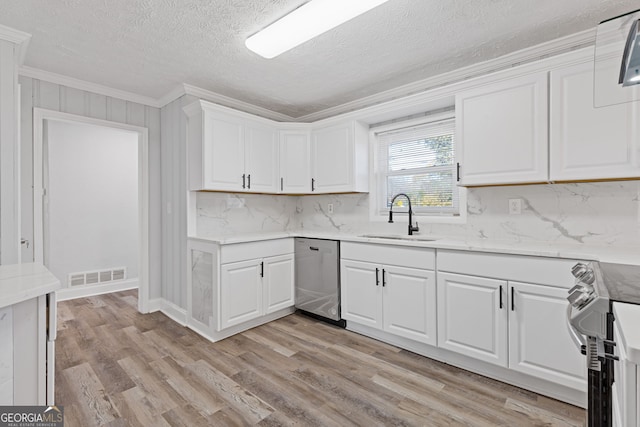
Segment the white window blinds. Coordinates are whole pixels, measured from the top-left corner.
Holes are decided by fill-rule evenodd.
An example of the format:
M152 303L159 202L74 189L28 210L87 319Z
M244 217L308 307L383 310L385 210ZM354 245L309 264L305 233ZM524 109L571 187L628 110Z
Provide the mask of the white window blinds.
M388 211L392 197L399 193L406 193L411 199L413 209L417 212L427 212L435 214L457 214L459 210L458 193L456 182L455 147L454 140L455 123L453 118L417 126L384 132L377 134L378 146L378 183L380 206L380 212ZM401 206L406 203L406 199L398 198L395 204Z

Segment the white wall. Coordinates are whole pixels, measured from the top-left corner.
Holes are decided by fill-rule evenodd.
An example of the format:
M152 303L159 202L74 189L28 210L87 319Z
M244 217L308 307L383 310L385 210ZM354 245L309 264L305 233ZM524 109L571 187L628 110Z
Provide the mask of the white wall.
M127 267L127 279L138 278L138 133L91 125L47 120L46 126L48 161L48 225L45 238L49 269L64 284L71 273Z

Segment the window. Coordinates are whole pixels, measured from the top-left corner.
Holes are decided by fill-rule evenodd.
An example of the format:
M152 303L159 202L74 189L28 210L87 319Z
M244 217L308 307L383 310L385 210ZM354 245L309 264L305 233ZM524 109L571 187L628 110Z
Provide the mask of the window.
M455 125L453 117L446 119L410 127L396 129L377 134L378 150L378 174L379 210L381 215L389 210L393 196L399 193L405 193L410 197L414 212L455 215L459 212L458 189L456 183L456 169L454 135ZM397 206L406 205L406 199L400 198L395 201Z

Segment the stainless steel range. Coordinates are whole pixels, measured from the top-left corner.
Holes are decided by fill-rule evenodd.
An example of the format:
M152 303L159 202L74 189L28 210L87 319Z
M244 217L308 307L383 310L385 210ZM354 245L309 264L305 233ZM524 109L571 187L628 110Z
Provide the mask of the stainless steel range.
M567 316L571 335L583 354L587 356L588 382L588 406L587 410L589 427L612 427L612 387L614 380L614 363L618 359L615 355L615 343L613 339L613 328L615 319L612 310L612 302L620 302L640 304L640 266L592 262L590 263L578 263L571 269L577 284L569 290Z

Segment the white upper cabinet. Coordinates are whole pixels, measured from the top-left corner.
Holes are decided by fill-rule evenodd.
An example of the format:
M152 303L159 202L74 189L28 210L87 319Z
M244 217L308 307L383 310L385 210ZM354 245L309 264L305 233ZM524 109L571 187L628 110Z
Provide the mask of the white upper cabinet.
M242 123L238 118L222 114L203 114L203 131L204 141L201 145L202 156L194 161L202 164L201 167L202 173L198 183L192 182L192 189L228 190L237 191L241 188L244 165L244 135Z
M593 61L562 68L551 72L550 156L550 180L555 181L604 179L640 177L639 157L640 143L640 110L637 102L594 108L594 94ZM611 80L611 91L618 90L616 80ZM619 60L610 66L619 68Z
M310 133L307 131L280 130L280 145L279 149L280 165L280 176L279 189L281 193L298 194L311 193L310 148Z
M246 175L246 191L273 193L278 191L278 149L277 132L274 128L257 123L245 121L244 132L245 151L244 166L244 172Z
M365 125L352 120L341 124L323 128L314 129L311 133L311 160L312 164L311 191L317 193L364 192L368 191L368 131Z
M277 177L278 165L277 129L266 120L250 119L238 114L224 112L218 107L204 101L199 101L184 108L188 118L187 130L188 134L189 190L245 191L258 192L276 192L278 187Z
M311 124L280 123L199 100L183 108L188 117L187 128L189 191L203 190L237 192L304 194L322 193L368 192L369 177L368 126L352 120L313 130Z
M548 181L548 160L547 115L548 111L547 72L539 72L521 77L509 79L479 87L459 93L456 97L456 142L460 167L460 185L466 186L544 182Z

